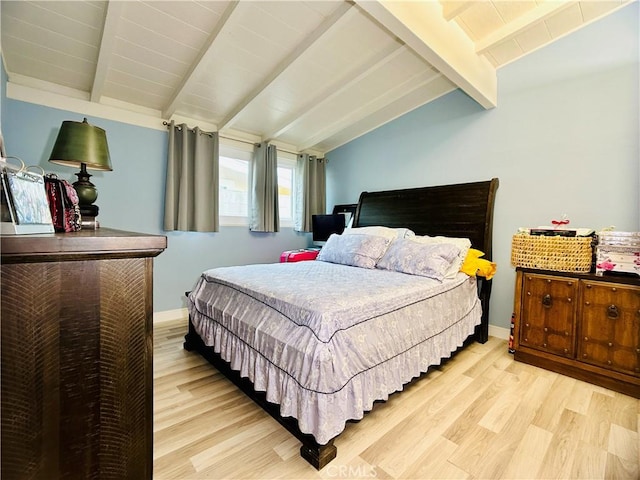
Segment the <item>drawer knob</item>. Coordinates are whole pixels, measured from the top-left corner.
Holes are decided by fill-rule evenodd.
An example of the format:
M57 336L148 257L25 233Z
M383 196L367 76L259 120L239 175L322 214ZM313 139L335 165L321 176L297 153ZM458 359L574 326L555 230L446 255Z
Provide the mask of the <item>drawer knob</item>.
M569 332L567 331L565 331L565 336L569 336Z
M589 300L588 302L587 300L585 303L586 306L589 306L590 304Z
M528 323L526 323L525 326L528 327L531 325Z
M612 319L616 319L620 316L619 315L618 309L616 305L612 304L607 309L607 314L608 318Z
M531 296L531 292L527 292L527 295L530 296Z
M582 358L587 358L587 354L585 353L584 352L582 356L584 357Z
M550 294L547 294L543 296L542 303L544 307L549 308L552 306L552 298Z
M551 280L549 279L547 279L547 283L550 284L551 282Z
M564 353L568 353L568 349L566 348L564 348Z
M584 341L588 341L589 340L588 337L585 336L584 339Z
M546 349L547 345L546 343L545 343L543 343L543 347L545 347Z
M617 292L617 288L615 287L613 287L612 290L612 292Z
M568 303L571 303L572 302L572 298L570 297L567 298Z
M614 346L613 345L613 343L609 342L608 345L610 347Z
M572 286L573 284L574 283L570 281L568 282L567 283L568 286Z
M589 289L593 287L592 286L591 284L587 284L586 287L587 288Z
M548 332L548 328L546 327L544 327L544 332Z
M610 365L612 364L611 360L607 360L607 364Z

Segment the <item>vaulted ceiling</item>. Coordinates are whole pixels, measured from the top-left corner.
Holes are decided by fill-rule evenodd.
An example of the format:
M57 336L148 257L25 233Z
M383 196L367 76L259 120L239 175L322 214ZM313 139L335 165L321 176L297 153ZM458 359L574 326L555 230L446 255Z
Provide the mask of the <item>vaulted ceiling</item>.
M423 1L357 0L353 1L22 1L1 0L1 47L9 84L98 106L132 112L161 122L172 119L221 131L229 137L273 142L294 151L327 152L399 116L459 88L486 109L498 105L496 69L554 41L626 5L632 0L580 1L521 0Z

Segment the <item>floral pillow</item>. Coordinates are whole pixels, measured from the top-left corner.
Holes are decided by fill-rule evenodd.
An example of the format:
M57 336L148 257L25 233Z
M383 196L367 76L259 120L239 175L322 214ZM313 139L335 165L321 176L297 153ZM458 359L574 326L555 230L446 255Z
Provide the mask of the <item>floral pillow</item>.
M446 278L450 279L455 278L461 267L471 246L471 241L467 238L462 238L439 236L428 236L416 236L411 239L413 241L425 244L451 244L459 248L459 253L456 259L452 263L445 275Z
M441 281L446 277L447 272L451 265L457 258L460 252L459 248L452 244L443 243L439 244L429 244L419 243L409 239L397 239L391 244L382 258L378 263L376 268L395 271L409 274L423 276L435 279Z
M375 268L377 262L384 254L390 243L389 239L379 236L363 234L353 235L342 235L332 234L322 248L316 260L371 269Z
M344 230L343 235L367 234L370 235L381 236L393 240L397 238L407 238L414 237L415 233L411 230L407 228L393 228L381 226L370 226L364 227L348 228Z

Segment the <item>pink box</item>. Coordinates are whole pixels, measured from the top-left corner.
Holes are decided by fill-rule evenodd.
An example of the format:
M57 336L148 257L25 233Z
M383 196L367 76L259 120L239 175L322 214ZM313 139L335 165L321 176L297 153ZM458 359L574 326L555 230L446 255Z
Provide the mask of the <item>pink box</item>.
M289 262L294 262L315 260L319 253L319 249L300 249L298 250L284 251L280 257L280 263Z

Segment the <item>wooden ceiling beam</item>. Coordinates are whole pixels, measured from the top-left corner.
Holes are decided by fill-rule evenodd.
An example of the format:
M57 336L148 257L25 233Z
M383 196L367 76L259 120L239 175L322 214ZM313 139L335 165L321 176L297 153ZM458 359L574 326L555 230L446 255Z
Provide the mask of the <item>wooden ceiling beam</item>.
M230 19L234 14L240 2L237 0L229 3L222 16L209 36L198 55L180 84L173 94L162 114L163 118L169 119L176 111L178 107L182 103L184 98L192 88L203 69L208 67L207 59L212 55L215 41L230 24Z
M126 3L119 1L109 1L106 6L106 12L101 41L93 84L90 94L90 102L100 102L106 81L109 64L109 60L112 56L116 41L117 35L117 28L124 4Z
M408 78L403 82L390 89L383 95L373 98L368 102L361 105L357 108L353 109L346 115L342 116L324 127L316 130L306 139L298 144L299 151L304 151L318 146L325 140L347 128L357 123L365 120L371 115L393 104L409 94L439 80L443 77L440 73L432 71L430 72L421 72ZM414 105L414 109L421 105Z
M442 13L441 5L437 2L395 2L391 0L356 0L357 5L394 35L405 43L427 62L440 72L482 106L487 109L497 106L497 77L496 70L487 59L476 54L474 45L460 27L454 22L447 22Z
M540 4L535 8L506 24L502 27L492 32L487 36L476 42L476 53L481 55L499 44L512 39L538 23L580 2L573 1L561 2L554 2L548 1Z
M461 14L468 9L473 6L474 2L472 1L453 1L447 0L441 2L443 9L443 15L446 20L450 21Z
M400 98L383 106L371 114L337 132L316 144L317 149L327 152L337 148L388 123L390 119L395 119L413 110L455 90L457 87L444 76L440 74L414 88L409 90Z
M249 105L270 85L278 78L299 58L341 19L352 8L353 4L349 2L344 2L309 35L299 44L272 70L268 76L236 105L222 120L219 124L219 129L223 130L232 126L234 122Z
M272 139L281 136L315 111L323 104L359 82L364 78L402 53L406 51L406 47L400 43L396 43L389 48L378 53L370 63L355 71L350 76L343 78L338 78L336 83L329 84L326 89L319 94L313 97L295 112L275 130L267 133L266 139Z

